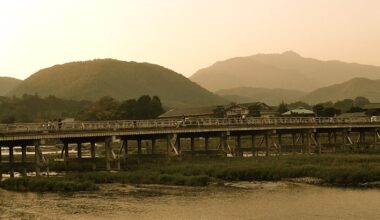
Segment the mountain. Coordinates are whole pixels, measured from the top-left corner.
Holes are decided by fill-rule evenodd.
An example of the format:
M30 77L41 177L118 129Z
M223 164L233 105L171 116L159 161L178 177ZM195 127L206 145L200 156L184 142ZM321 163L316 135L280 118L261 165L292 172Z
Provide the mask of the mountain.
M7 77L0 77L0 96L4 96L13 89L17 86L23 81L15 78Z
M83 99L93 100L105 96L110 96L119 99L123 99L136 98L142 95L156 95L160 97L164 105L172 107L183 106L199 106L226 103L224 99L208 91L180 74L161 66L147 63L128 62L111 59L99 59L97 60L78 62L73 62L54 66L38 71L25 80L8 94L11 95L34 94L36 93L42 96L54 95L61 98L66 98L78 100Z
M352 99L359 96L363 96L367 98L372 102L380 102L380 80L372 80L364 78L355 78L348 81L330 86L320 88L308 94L301 99L304 101L313 104L329 101L334 101L341 100L346 98L350 98Z
M371 79L380 79L380 67L376 66L356 64L357 63L348 63L337 61L322 61L310 58L305 58L292 51L288 51L280 54L258 54L253 56L232 58L224 61L220 61L211 66L198 71L190 77L191 80L212 91L241 87L280 88L307 91L311 91L318 88L342 82L355 77L363 77Z
M253 102L260 101L270 105L278 105L283 101L287 103L299 101L301 97L305 96L306 94L305 92L296 90L291 90L275 88L275 89L262 88L242 87L220 90L215 93L227 99L238 103L249 102Z

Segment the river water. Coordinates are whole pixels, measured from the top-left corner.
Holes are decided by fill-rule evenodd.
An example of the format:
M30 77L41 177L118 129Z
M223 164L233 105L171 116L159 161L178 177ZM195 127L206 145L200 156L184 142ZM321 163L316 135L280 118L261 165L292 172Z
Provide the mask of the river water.
M101 185L101 190L96 192L83 192L71 194L38 193L19 193L0 190L0 219L158 219L162 220L195 219L213 219L217 220L244 219L366 219L380 219L380 190L372 189L347 189L323 187L283 182L275 183L250 183L243 182L224 187L213 186L201 188L185 187L172 187L155 185L147 186L133 186L116 184L106 185Z

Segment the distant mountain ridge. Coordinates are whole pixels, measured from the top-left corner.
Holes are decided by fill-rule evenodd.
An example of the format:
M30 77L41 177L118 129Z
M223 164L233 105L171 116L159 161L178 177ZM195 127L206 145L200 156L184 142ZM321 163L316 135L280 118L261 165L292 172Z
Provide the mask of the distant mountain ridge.
M74 62L54 66L40 70L29 77L7 94L9 95L38 94L42 96L54 95L61 98L76 99L74 100L85 99L93 100L105 96L110 96L119 99L123 99L136 98L142 95L156 95L160 97L165 106L201 106L205 105L226 103L226 100L210 92L178 73L158 65L146 63L129 62L110 59L99 59L90 61Z
M219 90L215 93L227 99L238 103L249 102L255 102L260 101L270 105L278 105L283 101L287 103L294 102L299 100L307 94L303 91L293 90L282 89L276 88L272 89L264 88L240 87L236 88L229 89Z
M212 91L235 88L237 87L272 88L290 89L304 91L312 91L318 88L336 84L357 77L364 77L370 79L380 79L380 66L363 65L354 63L347 63L339 61L322 61L311 58L305 58L292 51L288 51L280 54L259 54L246 57L237 57L217 62L211 66L200 70L193 74L190 79L204 87Z
M342 83L320 88L313 91L302 98L302 100L308 103L313 104L329 101L335 101L350 98L352 99L356 97L361 96L368 98L372 102L380 102L380 80L372 80L364 78L355 78Z
M19 84L23 81L18 79L10 77L0 77L0 96L4 96L10 92L13 89L19 85Z

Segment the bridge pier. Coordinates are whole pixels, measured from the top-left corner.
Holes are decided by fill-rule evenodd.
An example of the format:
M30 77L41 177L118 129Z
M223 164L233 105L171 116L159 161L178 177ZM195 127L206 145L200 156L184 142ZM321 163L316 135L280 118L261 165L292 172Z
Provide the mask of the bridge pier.
M80 159L82 158L82 143L81 142L77 142L77 158Z
M195 143L195 141L194 136L191 136L190 141L190 147L191 153L191 157L194 157Z
M96 143L93 141L91 141L90 144L91 159L92 163L92 170L96 170Z
M27 147L26 145L22 145L21 148L22 152L22 156L21 158L23 166L22 171L22 176L27 176L27 157L26 153L27 151Z
M13 178L14 178L14 146L8 146L9 150L9 154L10 170L10 177Z
M3 176L3 170L1 165L0 170L0 182L2 180ZM2 162L2 146L0 146L0 165Z
M40 147L39 143L35 143L34 147L35 149L35 168L36 176L40 176L40 168L41 158L42 160L40 153Z
M68 142L64 142L64 157L65 169L68 170L68 166L69 154L69 144Z
M209 148L209 138L207 135L205 138L204 136L204 140L205 144L204 142L205 146L205 151L208 152Z
M255 150L256 146L256 136L257 135L253 134L251 136L251 142L252 148L251 153L252 151L252 156L253 158L256 154L256 148Z
M269 139L268 135L269 136L268 132L265 132L264 136L265 144L265 156L268 157L269 157L269 149L270 151L269 146L270 148L269 143Z
M181 144L181 137L179 136L177 136L176 142L177 152L178 150L178 155L181 156L182 155Z
M282 134L280 133L278 133L278 150L280 155L282 155Z
M109 171L111 170L111 139L110 137L106 137L104 142L105 144L105 148L106 170Z
M151 150L152 148L151 152L152 154L156 154L156 149L157 145L156 147L157 142L156 144L156 138L153 138L151 141ZM178 144L179 148L178 146L179 153L180 151L180 144ZM178 137L177 139L178 143L180 141Z
M239 157L242 156L241 147L241 135L237 135L236 138L236 145L234 155L235 156Z

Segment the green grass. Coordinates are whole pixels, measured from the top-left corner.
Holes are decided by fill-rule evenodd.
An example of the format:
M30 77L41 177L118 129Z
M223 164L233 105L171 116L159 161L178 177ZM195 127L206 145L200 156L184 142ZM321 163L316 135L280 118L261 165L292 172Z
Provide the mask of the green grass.
M326 184L340 186L350 186L357 187L369 182L380 181L380 155L362 154L332 154L328 155L299 155L271 157L267 158L262 157L242 158L217 158L211 159L201 158L180 161L176 160L168 161L159 161L153 162L145 161L141 164L130 162L127 169L117 172L79 172L69 173L62 177L54 177L22 178L8 179L0 183L0 187L13 190L32 191L67 191L90 190L96 189L96 184L111 183L134 184L159 184L185 186L205 186L211 183L215 183L227 181L280 181L284 179L294 178L311 177L317 178L322 180L322 184Z
M19 191L47 192L68 192L83 191L87 191L96 190L97 186L93 182L89 181L82 181L68 178L64 177L21 177L19 178L10 178L0 182L0 187L8 190Z

